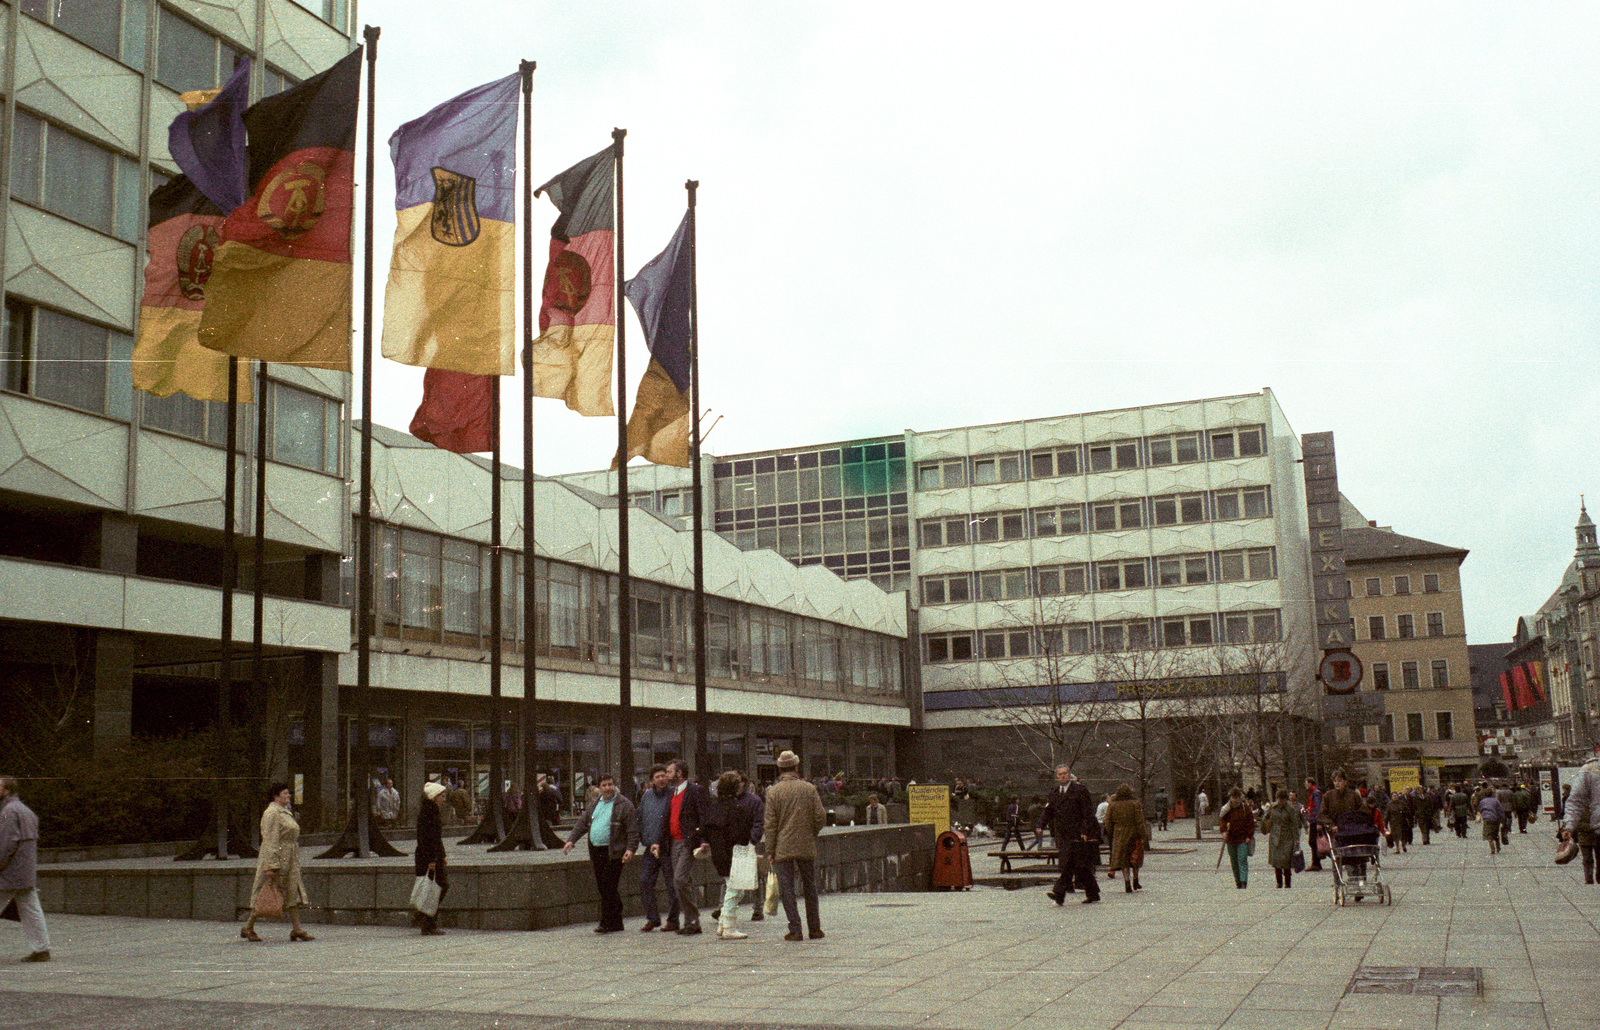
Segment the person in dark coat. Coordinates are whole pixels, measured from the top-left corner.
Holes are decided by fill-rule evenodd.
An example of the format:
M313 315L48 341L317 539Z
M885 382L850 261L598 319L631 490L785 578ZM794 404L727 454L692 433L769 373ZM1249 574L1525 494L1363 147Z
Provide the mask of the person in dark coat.
M423 796L418 808L416 848L414 854L414 872L416 876L431 875L440 887L441 901L449 889L446 865L446 856L442 839L442 814L438 800L449 792L444 785L435 781L423 785ZM440 935L445 932L439 928L437 914L414 913L414 919L420 925L422 935Z
M1082 904L1091 904L1100 901L1100 891L1095 874L1099 849L1100 829L1094 818L1094 802L1086 787L1074 779L1068 766L1062 765L1055 770L1057 785L1048 798L1038 826L1050 825L1059 851L1060 877L1048 895L1058 906L1064 903L1065 893L1072 889L1074 880L1085 895Z
M702 932L692 879L693 859L705 844L701 828L711 803L709 792L701 785L693 781L691 768L685 760L678 758L667 763L670 780L674 791L667 818L663 822L661 835L657 840L645 842L657 857L669 856L683 925L676 931L681 935L695 935Z
M704 829L711 851L711 859L717 874L726 880L730 876L734 847L742 845L759 848L764 834L763 801L747 790L744 776L733 769L721 774L716 785L716 798L710 807ZM737 908L744 891L726 883L721 906L712 916L718 920L717 936L721 939L730 940L745 939L748 935L737 930Z
M546 848L559 848L564 843L554 829L560 819L561 799L560 792L546 779L538 789L538 834Z

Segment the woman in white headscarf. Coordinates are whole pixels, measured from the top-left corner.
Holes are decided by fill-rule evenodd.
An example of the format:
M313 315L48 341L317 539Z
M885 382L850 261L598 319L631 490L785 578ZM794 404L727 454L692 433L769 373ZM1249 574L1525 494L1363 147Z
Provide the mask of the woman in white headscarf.
M423 785L423 797L418 809L416 848L414 855L414 869L417 876L432 875L439 887L441 899L449 888L446 869L446 858L442 837L442 814L439 801L447 792L446 788L439 782L428 782ZM445 933L438 925L437 914L431 915L416 913L422 935L439 935Z

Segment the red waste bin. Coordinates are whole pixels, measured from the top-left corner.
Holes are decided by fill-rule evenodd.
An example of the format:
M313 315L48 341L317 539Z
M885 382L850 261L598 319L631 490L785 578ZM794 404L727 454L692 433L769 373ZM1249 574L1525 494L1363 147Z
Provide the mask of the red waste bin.
M967 842L964 834L956 830L949 830L940 834L936 840L932 878L933 886L948 889L967 889L973 884L973 879Z

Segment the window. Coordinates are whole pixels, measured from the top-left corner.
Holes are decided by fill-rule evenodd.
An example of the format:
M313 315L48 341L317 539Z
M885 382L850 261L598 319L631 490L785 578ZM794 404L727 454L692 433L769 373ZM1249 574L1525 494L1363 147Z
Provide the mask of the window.
M72 2L45 0L22 0L20 10L110 57L137 68L143 68L147 30L147 9L143 0L76 0Z
M1213 643L1213 619L1209 616L1195 616L1191 617L1163 619L1161 623L1162 647L1179 647L1189 645L1209 645Z
M1453 714L1449 711L1435 711L1436 739L1441 740L1453 740Z
M1171 586L1203 584L1210 581L1209 564L1206 554L1191 554L1160 557L1155 559L1157 571L1157 584L1161 586Z
M1213 509L1214 517L1219 520L1229 520L1243 518L1263 518L1270 514L1266 487L1256 487L1234 490L1213 492Z
M219 88L225 83L245 55L235 48L165 8L160 8L158 17L157 62L155 77L159 83L178 92Z
M1261 426L1214 431L1210 432L1211 454L1212 459L1224 459L1259 455L1263 453L1263 432Z
M1139 449L1137 440L1122 440L1088 445L1089 471L1095 472L1119 469L1137 468L1139 464L1138 457Z
M1037 591L1040 596L1055 596L1065 594L1081 594L1087 592L1087 567L1082 564L1063 565L1039 567L1036 572L1036 581Z
M1414 661L1403 661L1402 666L1402 688L1409 690L1420 689L1418 662Z
M1022 455L1015 453L976 457L972 459L972 485L985 485L1008 482L1016 482L1022 480Z
M1434 688L1449 688L1450 684L1449 679L1448 661L1441 659L1431 661L1432 684Z
M1087 654L1091 649L1091 625L1084 623L1040 629L1040 654Z
M1380 691L1390 690L1389 668L1387 663L1375 663L1372 667L1373 679L1373 689Z
M1114 622L1104 622L1097 625L1101 651L1142 650L1152 646L1150 623L1145 620L1130 620Z
M52 310L10 299L6 300L0 338L0 388L123 419L130 418L132 337Z
M269 459L334 474L340 471L340 439L341 423L339 402L276 381L269 384Z
M1378 577L1370 577L1365 580L1366 596L1373 597L1381 596L1381 579Z
M19 110L15 114L12 159L12 195L19 200L125 241L136 241L145 217L145 201L137 162Z
M1410 594L1410 577L1398 575L1394 577L1394 593L1397 595L1406 595Z
M1155 525L1167 525L1196 523L1205 521L1204 493L1181 494L1152 497L1152 515Z
M1422 713L1407 713L1406 717L1407 727L1407 740L1414 742L1424 740L1423 729L1423 718Z
M1119 562L1104 562L1095 564L1097 589L1103 591L1113 591L1121 589L1140 589L1147 586L1147 569L1144 558Z
M1423 579L1423 585L1424 593L1436 593L1440 591L1439 575L1435 574L1424 574Z
M1426 615L1427 625L1427 635L1430 637L1441 637L1444 635L1443 612L1431 612Z
M965 544L968 538L968 516L962 515L946 518L920 520L919 525L919 536L920 546L927 548Z
M1033 633L1031 629L1013 629L997 631L986 631L982 633L983 649L983 658L988 659L1021 658L1029 657L1033 654L1032 643Z
M929 664L956 661L967 661L973 659L973 635L969 633L924 634L926 660Z
M1274 548L1258 548L1256 549L1224 551L1218 553L1220 577L1223 582L1230 582L1248 580L1264 580L1274 578Z
M968 574L959 574L921 577L923 604L936 604L959 603L971 600L970 581Z
M1368 616L1368 639L1375 640L1379 640L1386 639L1385 620L1384 616Z
M210 402L194 400L181 392L162 398L143 394L140 420L143 427L159 429L223 447L226 442L227 406L225 402ZM236 446L242 446L247 439L254 439L256 412L254 404L240 405L236 428Z
M1227 613L1223 616L1224 630L1226 642L1232 644L1260 643L1279 640L1279 627L1278 612L1274 610L1263 611Z
M1030 478L1039 479L1080 474L1079 449L1075 446L1043 450L1036 450L1029 453Z
M1200 460L1200 433L1188 433L1171 436L1153 437L1148 440L1149 464L1155 466L1194 462Z
M1402 639L1410 639L1415 637L1414 622L1414 616L1410 614L1400 614L1396 616L1397 636Z
M979 599L991 601L1018 599L1031 596L1028 569L1008 569L981 572L977 573Z
M349 0L295 0L297 5L310 11L318 16L340 32L346 31L346 24L348 17Z
M262 84L262 99L278 94L299 83L298 79L270 66L261 66L265 68L261 76Z
M1022 539L1026 537L1026 511L994 512L972 517L974 540L981 542Z
M1077 534L1084 532L1083 509L1081 505L1074 504L1054 507L1033 509L1034 536L1039 537L1048 537Z
M1092 523L1095 531L1099 532L1140 528L1143 524L1143 499L1124 499L1099 503L1091 504Z
M966 485L965 460L960 458L920 463L916 466L917 476L917 487L918 491L960 487Z

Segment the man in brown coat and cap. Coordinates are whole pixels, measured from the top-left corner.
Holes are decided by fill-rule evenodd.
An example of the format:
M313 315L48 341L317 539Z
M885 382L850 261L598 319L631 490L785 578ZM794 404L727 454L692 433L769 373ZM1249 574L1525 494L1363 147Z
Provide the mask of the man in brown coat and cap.
M820 912L814 873L815 839L826 822L826 814L816 787L798 777L799 758L791 751L785 750L778 757L779 780L766 791L763 848L777 875L781 898L789 925L786 941L803 941L796 895L796 876L805 899L806 921L810 938L819 939L825 936L820 924Z

